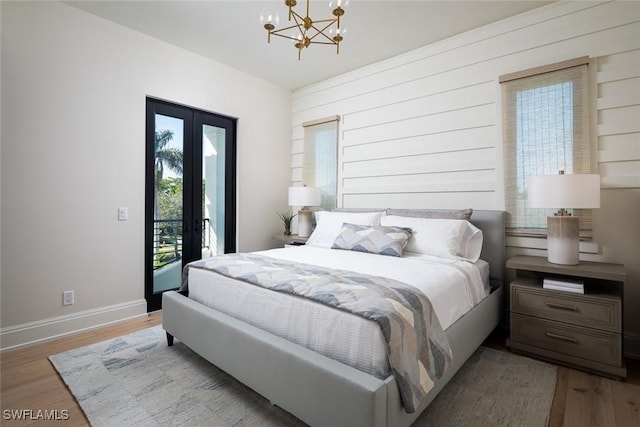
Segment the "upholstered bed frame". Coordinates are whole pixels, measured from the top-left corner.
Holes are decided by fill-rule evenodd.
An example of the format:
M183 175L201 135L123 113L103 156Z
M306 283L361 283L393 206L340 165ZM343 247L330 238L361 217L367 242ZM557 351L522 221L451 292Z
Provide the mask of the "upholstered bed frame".
M421 413L498 324L502 310L502 285L505 263L504 211L474 211L470 221L483 231L484 240L481 258L490 263L490 277L493 293L446 330L453 355L453 366L435 385L415 413L407 414L402 406L394 376L382 380L245 323L194 301L176 292L166 292L163 296L163 326L171 340L174 336L209 361L268 399L273 404L280 406L308 424L314 426L410 426Z

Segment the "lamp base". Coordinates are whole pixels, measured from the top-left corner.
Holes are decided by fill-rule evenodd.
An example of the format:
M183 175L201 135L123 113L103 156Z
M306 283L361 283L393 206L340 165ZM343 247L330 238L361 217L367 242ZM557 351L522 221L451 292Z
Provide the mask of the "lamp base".
M303 209L298 211L298 237L309 237L311 234L313 226L312 217L312 211L307 209Z
M547 216L547 258L550 263L565 265L579 265L579 218L572 216Z

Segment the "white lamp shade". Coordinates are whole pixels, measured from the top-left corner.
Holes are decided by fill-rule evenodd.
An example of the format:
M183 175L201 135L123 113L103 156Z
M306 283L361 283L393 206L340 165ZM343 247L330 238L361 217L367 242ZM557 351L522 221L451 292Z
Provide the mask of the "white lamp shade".
M563 175L559 175L530 177L528 181L528 208L572 208L579 209L600 208L600 176L596 174L585 174Z
M291 206L319 206L321 202L321 194L319 188L311 187L290 187L288 194L288 204Z

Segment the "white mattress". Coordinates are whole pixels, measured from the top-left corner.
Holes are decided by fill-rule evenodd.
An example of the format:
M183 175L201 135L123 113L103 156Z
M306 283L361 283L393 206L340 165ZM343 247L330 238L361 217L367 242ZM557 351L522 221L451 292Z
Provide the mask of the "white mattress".
M390 373L384 341L379 326L373 321L302 298L262 288L258 286L229 278L210 271L199 269L189 269L189 297L196 301L344 363L381 378L386 378ZM406 255L401 258L350 251L335 250L309 246L301 246L257 252L262 255L299 262L387 277L407 283L422 290L430 300L440 321L442 328L446 329L489 294L489 265L481 260L475 263L430 257Z

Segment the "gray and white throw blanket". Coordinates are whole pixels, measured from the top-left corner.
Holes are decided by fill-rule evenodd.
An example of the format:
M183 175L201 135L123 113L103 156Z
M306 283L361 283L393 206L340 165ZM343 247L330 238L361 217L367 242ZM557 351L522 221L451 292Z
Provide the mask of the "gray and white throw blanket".
M415 412L421 401L433 386L434 381L441 377L450 366L452 359L451 348L428 298L416 288L395 280L278 259L256 254L230 254L193 262L187 265L183 274L183 289L187 286L188 270L194 268L210 270L226 276L277 291L302 296L323 304L375 321L380 327L385 338L390 366L397 382L404 407L407 413Z

